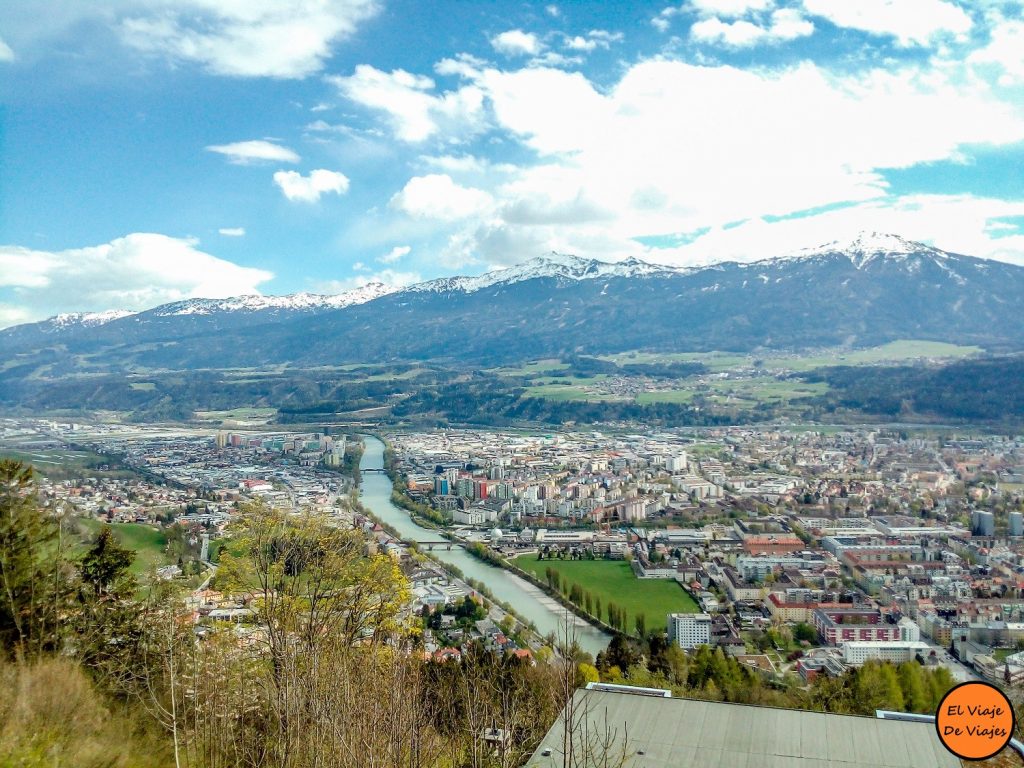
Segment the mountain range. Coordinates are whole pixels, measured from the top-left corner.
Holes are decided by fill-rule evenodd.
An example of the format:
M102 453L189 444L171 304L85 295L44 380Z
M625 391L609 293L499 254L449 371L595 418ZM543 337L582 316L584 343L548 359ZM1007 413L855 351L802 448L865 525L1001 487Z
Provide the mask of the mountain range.
M892 235L869 233L848 242L834 242L781 257L749 263L725 262L697 268L674 268L631 259L613 263L555 254L475 277L442 278L402 288L373 283L339 295L242 296L228 299L189 299L143 311L65 315L0 331L0 353L8 362L1 375L55 378L77 374L280 366L303 367L425 359L457 360L474 366L571 354L601 354L637 349L680 351L787 349L869 346L903 338L949 341L1005 351L1024 348L1024 267L950 253Z

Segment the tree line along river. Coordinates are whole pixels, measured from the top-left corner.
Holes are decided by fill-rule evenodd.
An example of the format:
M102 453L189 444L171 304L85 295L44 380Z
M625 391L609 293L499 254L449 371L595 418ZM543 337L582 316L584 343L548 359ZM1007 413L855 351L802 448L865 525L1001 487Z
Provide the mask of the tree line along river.
M510 605L522 618L533 622L542 635L553 632L556 636L564 634L565 609L538 588L505 569L487 564L473 557L458 546L450 550L437 548L431 552L432 556L459 569L467 579L473 579L484 584L497 599ZM375 516L396 530L406 542L437 541L437 532L422 528L414 523L407 512L391 502L392 484L387 475L375 472L361 472L360 502ZM569 613L576 626L576 638L582 648L595 655L606 647L610 639L608 634ZM383 469L384 443L372 435L363 435L364 449L360 463L360 470Z

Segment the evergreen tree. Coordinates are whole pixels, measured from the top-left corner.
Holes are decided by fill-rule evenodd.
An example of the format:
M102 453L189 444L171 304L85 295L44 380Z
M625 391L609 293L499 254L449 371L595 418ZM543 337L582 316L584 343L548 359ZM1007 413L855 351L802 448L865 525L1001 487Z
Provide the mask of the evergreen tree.
M66 558L59 520L39 507L36 500L33 469L29 466L13 460L0 460L0 651L17 655L34 654L58 649L61 620L65 613L70 595L70 570Z

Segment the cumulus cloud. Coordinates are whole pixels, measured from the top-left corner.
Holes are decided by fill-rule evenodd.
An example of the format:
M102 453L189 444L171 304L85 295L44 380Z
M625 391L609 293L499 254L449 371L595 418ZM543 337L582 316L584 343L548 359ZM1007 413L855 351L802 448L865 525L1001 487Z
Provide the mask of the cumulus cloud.
M490 43L495 50L507 56L534 56L540 53L543 47L536 34L523 32L520 28L503 32L491 38Z
M970 145L1004 146L1024 140L1024 105L1000 98L963 65L920 63L837 72L813 63L749 70L723 65L704 66L662 58L634 63L617 81L599 88L581 73L532 66L507 70L484 64L468 68L465 78L482 96L481 119L499 137L533 154L531 159L500 174L476 174L477 162L436 159L437 173L412 178L392 199L389 207L425 225L432 221L445 265L509 263L549 249L608 256L645 255L647 238L797 213L829 206L852 206L891 198L885 172L924 163L959 160ZM759 18L774 24L799 23L800 17L778 8ZM474 184L456 183L449 174L465 173Z
M744 20L725 22L716 17L701 20L692 25L690 32L691 38L702 42L716 42L732 47L741 48L763 43L775 43L788 41L813 34L815 26L795 9L777 9L771 14L770 22L767 26Z
M968 61L973 65L981 67L992 66L997 70L999 84L1005 86L1024 84L1024 21L1014 20L1007 20L999 18L992 30L990 41L983 47L970 54Z
M0 37L0 62L11 62L15 60L15 56L14 52L6 42Z
M377 259L380 263L389 264L396 263L411 252L411 247L406 245L407 246L395 246L386 254Z
M15 322L40 319L66 311L99 311L111 309L140 310L168 302L197 297L219 298L259 292L258 286L274 277L271 272L239 265L198 250L196 241L151 233L134 233L101 245L58 251L43 251L15 245L0 246L0 322Z
M293 150L275 143L264 140L249 140L220 145L208 145L205 150L226 156L230 162L237 164L251 164L263 162L280 162L297 163L301 159Z
M246 233L245 227L230 227L228 228L220 228L218 231L220 235L230 237L244 237Z
M379 3L375 0L294 0L285 4L274 0L253 0L225 2L218 0L156 0L150 4L129 4L116 23L122 40L134 49L174 60L196 62L215 74L244 77L266 76L280 78L299 78L319 71L330 54L334 43L352 36L359 24L378 13Z
M585 35L565 36L564 46L568 49L575 51L590 52L599 48L606 49L610 48L611 43L621 41L623 37L622 33L612 33L605 30L596 29L588 31Z
M344 194L348 191L350 183L348 178L340 172L323 169L315 169L306 177L295 171L279 171L274 173L273 178L274 183L279 187L286 198L293 201L310 202L317 202L322 195L327 193Z
M386 73L369 65L358 65L350 77L335 76L327 78L346 98L363 106L386 115L394 130L396 138L411 143L421 142L441 132L455 139L462 135L469 135L479 130L483 109L483 94L477 86L469 85L439 94L434 94L435 82L429 77L412 74L401 69ZM473 64L463 64L471 68Z
M394 195L389 203L389 207L407 214L412 217L434 219L442 221L455 221L486 212L493 204L492 197L486 192L476 188L463 186L456 183L446 174L431 174L414 177L407 182L403 189Z
M651 19L651 23L661 32L667 31L671 26L671 21L674 17L689 13L695 13L704 18L713 18L717 21L720 17L729 18L738 18L754 12L766 11L774 7L774 0L691 0L680 5L664 7L656 16ZM733 34L739 35L740 31Z
M957 4L943 0L858 0L854 3L847 0L803 0L804 9L809 13L826 19L838 27L855 29L872 34L893 36L901 46L928 45L939 35L965 36L974 25L970 16Z

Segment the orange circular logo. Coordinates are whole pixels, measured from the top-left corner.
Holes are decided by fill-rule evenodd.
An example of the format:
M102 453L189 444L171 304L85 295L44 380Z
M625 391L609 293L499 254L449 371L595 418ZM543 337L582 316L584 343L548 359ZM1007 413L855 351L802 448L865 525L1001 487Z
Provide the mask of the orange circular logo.
M957 757L967 760L985 760L1000 752L1009 742L1014 732L1015 718L1013 707L1003 692L990 684L979 682L968 682L957 685L948 691L938 706L935 723L939 738L945 747Z

